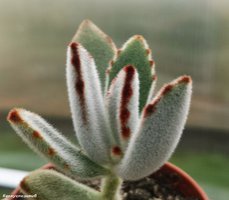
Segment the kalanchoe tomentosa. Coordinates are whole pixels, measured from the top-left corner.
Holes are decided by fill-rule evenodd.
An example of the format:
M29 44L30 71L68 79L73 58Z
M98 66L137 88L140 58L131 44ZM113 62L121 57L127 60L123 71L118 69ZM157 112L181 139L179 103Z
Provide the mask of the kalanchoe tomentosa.
M82 24L68 47L67 54L67 65L66 72L68 93L75 132L78 140L79 146L71 143L54 128L38 115L23 109L15 108L9 113L8 120L17 133L30 147L53 163L60 172L49 170L38 170L31 173L21 182L21 191L26 194L38 194L37 199L56 199L87 200L102 199L116 200L121 199L119 190L122 180L135 180L147 176L159 168L169 159L179 140L186 120L189 108L192 86L192 82L190 76L182 76L163 87L157 94L153 95L156 79L154 62L151 57L151 52L144 38L138 35L134 36L127 41L121 49L117 50L112 40L90 21L85 20ZM75 179L88 179L98 177L102 178L101 191L97 191L76 181Z

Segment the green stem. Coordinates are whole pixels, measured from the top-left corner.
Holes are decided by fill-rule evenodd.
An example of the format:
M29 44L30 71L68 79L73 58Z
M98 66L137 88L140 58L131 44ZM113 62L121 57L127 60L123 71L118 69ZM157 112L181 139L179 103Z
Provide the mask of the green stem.
M122 181L119 177L114 174L111 174L103 179L102 186L102 199L105 200L121 200L120 189L122 182Z

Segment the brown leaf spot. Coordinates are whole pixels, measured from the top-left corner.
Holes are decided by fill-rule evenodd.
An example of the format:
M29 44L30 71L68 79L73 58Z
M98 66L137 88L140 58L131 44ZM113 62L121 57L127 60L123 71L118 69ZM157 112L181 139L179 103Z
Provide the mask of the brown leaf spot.
M15 108L14 110L10 111L7 117L8 121L14 122L15 123L19 123L23 122L23 121L18 112Z
M156 111L156 106L159 102L161 97L158 98L154 100L153 101L152 103L147 105L144 109L143 113L143 117L145 118L152 114Z
M120 110L120 115L119 115L121 123L121 133L123 137L125 139L130 136L130 130L127 126L127 124L131 114L127 107L131 97L133 94L133 90L131 85L135 72L134 66L128 65L124 68L125 73L126 71L126 76L123 89L122 92ZM126 130L128 130L128 134L127 132Z
M126 124L131 114L129 110L125 107L123 107L120 113L120 116L122 124Z
M147 55L151 54L151 49L146 49L146 53Z
M187 83L185 84L192 82L192 80L190 76L185 76L187 75L183 76L178 80L178 83Z
M149 60L149 63L151 67L153 67L155 63L154 60Z
M82 114L83 121L85 122L87 121L86 112L85 97L85 93L84 88L85 90L85 84L82 76L81 65L80 58L78 50L79 44L74 42L70 44L71 51L72 55L71 62L74 67L76 75L75 89L77 94L78 94L80 102Z
M152 76L152 79L153 81L157 80L157 75L156 74Z
M123 126L121 129L122 132L122 136L124 140L126 140L130 138L131 132L130 128L126 126Z
M122 151L120 147L116 146L115 145L112 149L112 154L116 156L118 156L122 155Z
M162 91L161 95L165 95L171 91L173 89L174 85L170 84L169 84L165 86Z
M150 115L156 111L156 107L155 104L149 104L144 110L144 118L148 117Z
M30 189L28 184L26 182L27 177L25 177L20 183L20 188L27 193L30 193Z
M33 131L33 134L32 134L34 138L39 139L43 139L39 132L37 131Z
M48 150L48 155L53 156L56 154L55 150L53 148L49 147Z

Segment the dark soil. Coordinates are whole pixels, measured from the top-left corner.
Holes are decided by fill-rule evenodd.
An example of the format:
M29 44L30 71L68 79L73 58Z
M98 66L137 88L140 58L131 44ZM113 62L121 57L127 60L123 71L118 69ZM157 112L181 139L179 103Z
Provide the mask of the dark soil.
M185 197L182 193L182 191L174 190L174 188L179 180L178 176L174 174L165 175L157 173L156 177L153 176L144 178L140 180L136 181L125 181L122 186L122 190L123 200L199 200L198 198L190 197ZM99 190L100 181L98 180L95 180L91 181L85 181L81 182L97 190Z
M142 179L138 181L130 182L131 181L125 182L124 181L123 188L123 200L199 200L196 198L192 198L186 197L179 191L174 190L174 185L179 179L176 175L170 174L169 176L171 177L168 177L163 174L157 174L157 177L151 176Z

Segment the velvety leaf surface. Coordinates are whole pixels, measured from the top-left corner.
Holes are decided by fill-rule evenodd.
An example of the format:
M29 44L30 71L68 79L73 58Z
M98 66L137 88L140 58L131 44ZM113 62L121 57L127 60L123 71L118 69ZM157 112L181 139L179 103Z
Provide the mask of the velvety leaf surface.
M142 36L136 35L131 38L127 41L119 52L117 56L109 70L109 78L110 84L112 81L117 75L122 68L127 65L130 65L134 66L137 70L139 75L140 87L140 103L139 105L141 110L146 103L152 83L153 82L155 78L154 61L152 61L151 55L151 51L148 46L145 40Z
M26 177L23 180L20 185L21 189L22 189L23 193L32 195L37 194L37 197L33 199L42 200L101 200L100 193L90 188L71 179L55 171L51 170L38 170L31 173Z
M13 109L8 116L8 120L16 132L31 148L44 157L56 165L58 169L59 169L72 176L76 176L82 178L86 178L100 176L107 174L108 170L98 165L92 161L78 148L71 143L63 136L42 118L34 113L27 111L23 109Z
M125 155L118 168L118 172L121 177L128 180L136 180L149 175L160 167L168 160L175 148L181 136L186 120L189 109L191 96L192 84L191 78L187 76L183 76L168 84L163 87L153 101L143 109L139 130L133 136L131 139Z
M106 102L110 118L111 128L112 126L112 131L117 142L121 147L123 151L124 151L128 143L130 138L135 131L138 124L139 116L139 112L138 108L139 102L139 86L138 75L136 70L133 66L129 65L121 70L118 75L113 81L107 93Z
M111 132L105 107L104 98L102 94L101 87L96 68L94 60L85 48L81 45L77 43L71 43L68 49L66 73L69 99L73 122L79 143L86 152L89 157L96 162L102 164L108 163L110 159L110 151L113 141Z
M113 58L115 54L116 50L115 44L113 43L112 39L108 36L89 20L84 20L79 27L72 41L81 43L88 51L93 57L95 61L103 89L104 89L105 83L105 74L110 62Z

